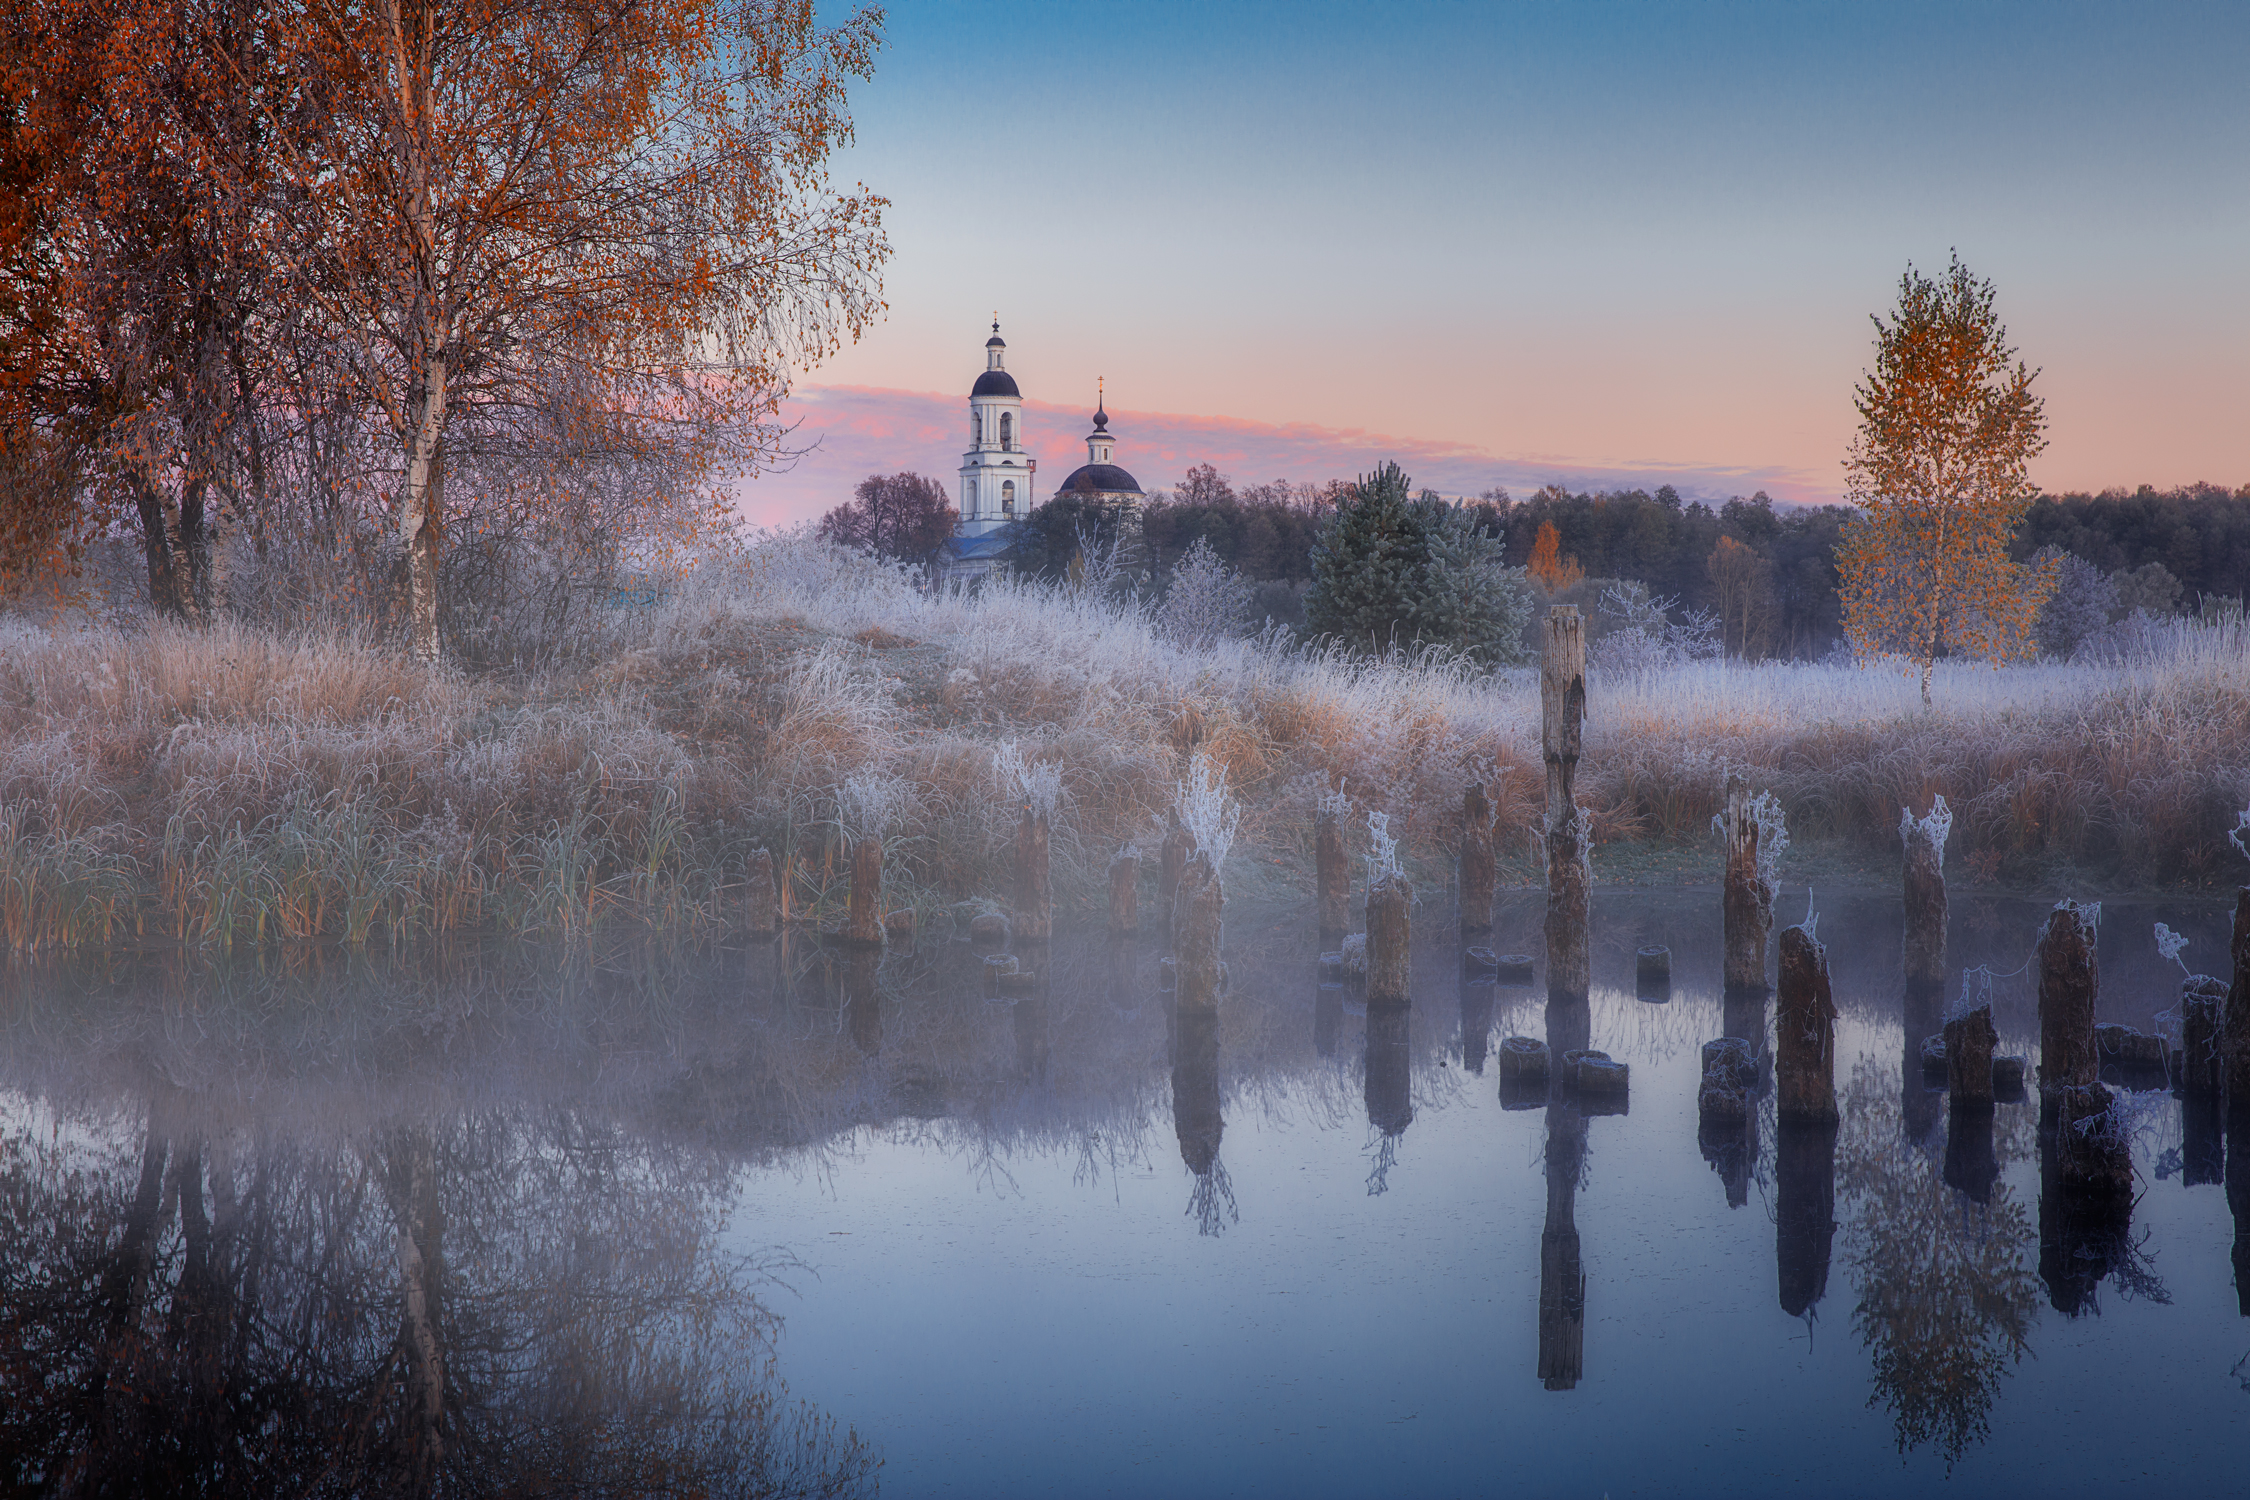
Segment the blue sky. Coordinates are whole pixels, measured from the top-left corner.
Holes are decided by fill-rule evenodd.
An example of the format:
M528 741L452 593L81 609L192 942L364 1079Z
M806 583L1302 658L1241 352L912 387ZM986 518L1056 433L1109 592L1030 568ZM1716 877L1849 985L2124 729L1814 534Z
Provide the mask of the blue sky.
M2001 312L2048 398L2051 446L2034 475L2051 489L2250 479L2250 90L2250 7L2138 5L1382 5L904 3L892 7L876 76L854 95L860 141L837 165L892 198L888 319L858 346L806 375L805 429L825 447L795 474L754 485L753 513L817 513L875 467L953 475L958 437L898 448L844 423L824 388L960 401L996 308L1027 396L1075 407L1105 374L1129 467L1135 428L1209 421L1269 440L1234 445L1249 478L1326 478L1356 454L1445 450L1447 488L1526 483L1644 474L1722 495L1753 474L1778 496L1832 498L1852 431L1851 386L1870 357L1868 314L1887 307L1906 263L1938 268L1952 249L1999 286ZM1193 459L1144 452L1143 483L1168 484ZM1083 429L1054 422L1037 437L1064 457Z

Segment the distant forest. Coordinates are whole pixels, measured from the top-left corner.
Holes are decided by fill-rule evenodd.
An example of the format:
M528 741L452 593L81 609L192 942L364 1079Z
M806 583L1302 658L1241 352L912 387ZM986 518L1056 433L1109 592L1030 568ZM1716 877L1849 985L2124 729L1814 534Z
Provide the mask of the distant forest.
M1817 659L1835 647L1843 634L1834 551L1850 508L1777 505L1763 492L1717 505L1685 501L1669 484L1650 492L1573 493L1552 485L1518 501L1499 489L1465 503L1482 530L1503 536L1507 564L1532 567L1531 581L1546 602L1575 602L1592 614L1610 582L1638 582L1653 596L1673 600L1675 617L1699 610L1717 619L1730 654ZM2157 566L2177 582L2176 608L2193 613L2206 599L2239 598L2250 583L2250 493L2201 483L2180 489L2043 496L2035 501L2013 547L2019 560L2050 546L2112 576ZM1266 484L1237 489L1207 464L1143 509L1141 566L1157 589L1197 539L1258 587L1254 613L1299 625L1314 538L1345 485ZM1067 495L1037 508L1022 526L1015 555L1021 571L1054 578L1066 571L1090 519ZM1533 560L1541 532L1554 527L1554 555Z

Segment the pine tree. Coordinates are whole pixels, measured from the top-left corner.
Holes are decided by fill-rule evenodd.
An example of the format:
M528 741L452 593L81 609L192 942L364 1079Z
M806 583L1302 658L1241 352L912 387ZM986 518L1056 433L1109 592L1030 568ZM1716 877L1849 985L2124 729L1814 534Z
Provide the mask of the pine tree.
M1420 645L1450 647L1493 665L1517 661L1528 607L1518 573L1502 567L1502 538L1480 531L1471 518L1432 494L1413 500L1409 478L1393 462L1361 480L1331 515L1314 548L1312 585L1305 602L1309 629L1357 651L1374 653Z

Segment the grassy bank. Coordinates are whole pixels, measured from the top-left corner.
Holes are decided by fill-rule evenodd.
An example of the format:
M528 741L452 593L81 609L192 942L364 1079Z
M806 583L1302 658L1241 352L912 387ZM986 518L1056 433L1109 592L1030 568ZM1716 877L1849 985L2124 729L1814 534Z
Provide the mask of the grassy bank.
M1129 609L1065 592L999 585L974 597L928 596L866 560L799 540L757 547L585 658L595 665L534 679L464 677L342 639L269 635L245 628L53 631L0 622L0 933L17 948L148 938L204 944L380 937L472 929L568 934L617 925L694 932L727 924L749 851L770 846L784 860L793 914L820 920L840 897L837 791L852 776L892 786L891 875L898 902L965 902L998 890L1011 814L991 773L993 746L1011 736L1064 771L1055 853L1060 897L1089 901L1113 849L1149 837L1190 752L1222 762L1248 807L1243 844L1290 868L1308 862L1312 800L1333 784L1391 820L1432 872L1446 854L1463 781L1495 777L1504 847L1525 848L1541 794L1535 681L1432 661L1362 663L1259 639L1176 649ZM1703 837L1731 766L1781 793L1795 834L1882 856L1895 849L1899 808L1942 792L1959 811L1950 858L1958 880L2023 881L2063 864L2138 883L2211 882L2249 871L2224 838L2250 797L2250 654L2241 627L2180 627L2139 661L2112 666L1941 667L1927 712L1910 677L1880 669L1707 663L1593 685L1581 786L1606 844L1678 844Z

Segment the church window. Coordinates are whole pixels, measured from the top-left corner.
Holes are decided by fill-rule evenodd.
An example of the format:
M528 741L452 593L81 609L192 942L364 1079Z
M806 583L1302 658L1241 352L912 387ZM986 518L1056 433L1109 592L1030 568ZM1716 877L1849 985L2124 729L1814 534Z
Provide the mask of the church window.
M970 477L965 484L965 498L969 513L974 514L976 510L978 485L976 479Z
M1002 509L1005 514L1014 515L1016 485L1012 480L1002 482ZM1006 418L1004 415L1003 422L1005 431Z
M1006 451L1014 451L1014 439L1012 414L1003 413L1000 418L1000 447Z

